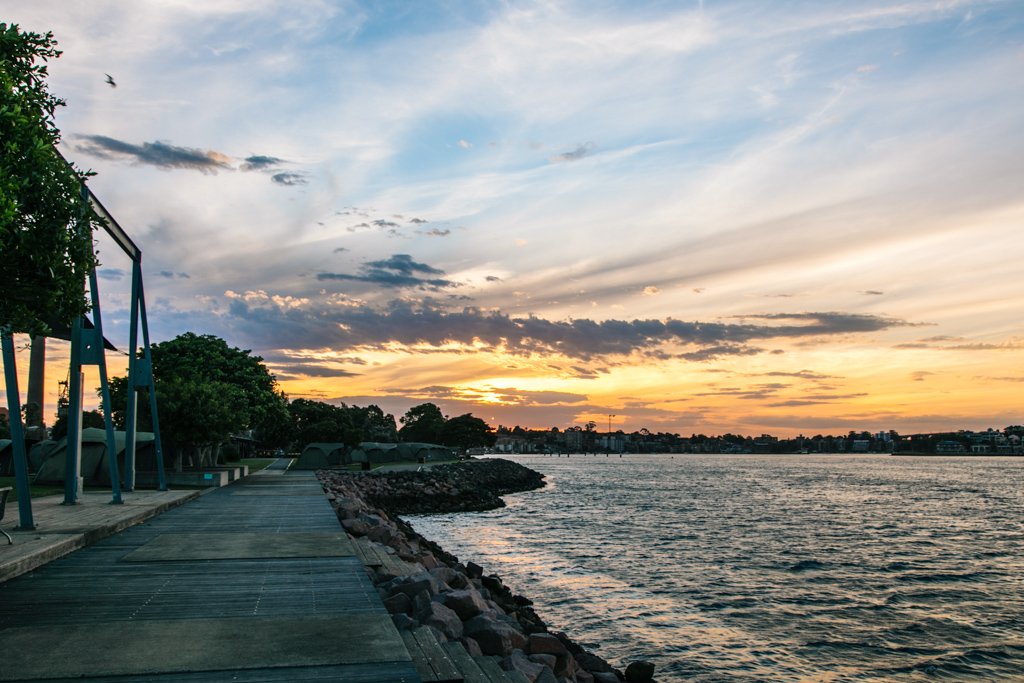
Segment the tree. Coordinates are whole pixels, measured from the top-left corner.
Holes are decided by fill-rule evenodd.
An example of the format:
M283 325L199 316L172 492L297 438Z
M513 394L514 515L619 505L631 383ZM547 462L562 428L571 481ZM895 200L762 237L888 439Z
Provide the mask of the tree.
M7 414L5 413L0 413L0 439L10 439L11 437L9 424Z
M469 413L447 420L442 427L440 435L440 444L465 450L471 448L481 446L493 446L496 440L496 436L491 427L483 420Z
M289 421L285 395L277 390L276 380L258 356L252 356L250 351L231 347L222 339L211 335L198 335L188 332L169 341L151 345L152 367L161 427L161 436L175 452L178 468L183 456L223 442L233 433L254 429L256 433L267 432L280 436L280 428L276 421ZM112 409L115 425L124 429L128 390L127 378L119 377L110 381ZM147 401L139 401L138 425L141 430L152 430L152 422Z
M402 441L410 442L439 443L442 429L445 423L445 419L439 408L430 402L411 407L400 420L403 426L398 430L398 434Z
M83 411L82 416L81 425L83 429L90 428L105 428L105 420L102 412L95 411ZM58 417L50 431L50 438L54 440L58 440L63 438L67 435L68 423L67 415L62 415Z
M353 424L349 408L307 399L296 399L289 404L288 408L294 427L295 443L298 448L302 448L311 443L342 443L353 446L360 442L361 431Z
M265 448L288 447L295 438L295 430L286 395L282 392L277 392L279 401L269 406L267 411L255 429L254 438Z
M354 423L361 432L361 441L392 443L398 441L398 435L396 422L394 416L390 414L385 414L379 406L372 404L364 408L354 406L349 409Z
M284 396L277 391L276 380L263 363L262 357L251 355L251 351L228 346L226 341L213 335L197 335L188 331L169 341L152 345L151 350L154 377L158 380L166 378L189 378L232 385L240 389L244 397L244 405L239 409L237 429L257 429L270 417L280 415L278 408L285 403Z
M70 167L54 150L61 134L54 124L55 110L66 103L47 92L47 61L61 56L51 32L44 35L21 31L17 25L0 24L0 201L0 277L5 293L0 299L0 324L15 332L47 333L49 324L68 325L89 309L83 283L96 264L91 230L102 223L80 190L88 174Z
M228 383L193 377L169 377L156 382L156 389L161 427L161 436L174 455L174 470L181 471L185 458L191 458L193 466L199 467L209 457L210 462L215 462L217 457L216 448L238 429L239 416L245 411L245 398L241 388Z

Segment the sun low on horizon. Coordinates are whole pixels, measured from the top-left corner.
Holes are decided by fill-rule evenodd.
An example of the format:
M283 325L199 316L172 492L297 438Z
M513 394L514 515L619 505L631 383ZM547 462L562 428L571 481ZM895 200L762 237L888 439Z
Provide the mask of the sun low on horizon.
M214 334L263 358L289 397L378 406L397 416L428 400L452 416L470 412L493 425L562 429L594 420L600 430L793 436L893 429L905 433L997 428L1024 422L1020 392L1024 378L1024 6L1010 0L818 2L634 2L310 3L97 0L88 4L0 0L0 19L28 31L53 32L64 55L49 64L48 88L67 103L56 116L66 158L96 173L89 186L142 249L153 342L187 332ZM130 265L99 235L100 285L107 337L127 349ZM66 373L66 348L51 344L47 389ZM24 387L28 354L18 359Z

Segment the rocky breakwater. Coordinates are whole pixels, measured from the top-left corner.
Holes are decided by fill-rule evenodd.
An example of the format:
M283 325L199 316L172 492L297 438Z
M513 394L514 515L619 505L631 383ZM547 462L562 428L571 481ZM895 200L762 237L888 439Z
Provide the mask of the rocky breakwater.
M507 460L487 459L434 467L419 472L359 473L323 469L317 472L343 527L356 542L378 556L385 554L381 562L368 564L367 569L399 630L428 626L439 641L458 641L471 656L493 656L503 669L520 671L533 683L619 683L625 676L598 656L585 650L564 634L550 631L526 597L513 594L496 574L486 575L481 567L472 562L463 563L430 540L420 536L398 514L485 510L505 506L499 495L543 487L543 475Z

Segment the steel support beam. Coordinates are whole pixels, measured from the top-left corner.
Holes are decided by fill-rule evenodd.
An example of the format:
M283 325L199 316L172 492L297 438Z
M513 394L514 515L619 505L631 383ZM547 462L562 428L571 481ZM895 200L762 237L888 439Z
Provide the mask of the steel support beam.
M104 350L98 279L94 268L90 275L90 290L92 301L92 311L99 355L96 360L99 370L107 446L107 455L108 465L111 482L112 504L122 504L121 481L116 444L112 419L112 406Z
M15 353L12 334L8 328L0 329L0 344L2 350L8 407L9 413L8 417L12 440L12 449L15 473L15 487L18 495L19 521L18 530L35 530L32 512L30 486L27 473L27 457L25 445L25 436L21 413L20 396L15 362Z

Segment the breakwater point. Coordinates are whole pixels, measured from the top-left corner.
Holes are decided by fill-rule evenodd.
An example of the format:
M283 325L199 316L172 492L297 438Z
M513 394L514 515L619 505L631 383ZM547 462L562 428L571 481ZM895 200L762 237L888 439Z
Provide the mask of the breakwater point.
M368 563L372 578L399 631L426 625L432 629L439 640L460 642L471 656L489 655L500 657L503 669L518 671L535 683L565 681L606 683L651 681L653 671L646 663L634 662L624 675L595 653L589 652L563 633L550 631L527 597L515 594L499 578L473 562L463 562L417 532L399 516L405 514L490 510L504 506L501 495L544 487L543 475L508 460L486 459L437 466L419 471L361 473L339 470L318 470L318 475L344 529L370 553L383 556L378 563Z

